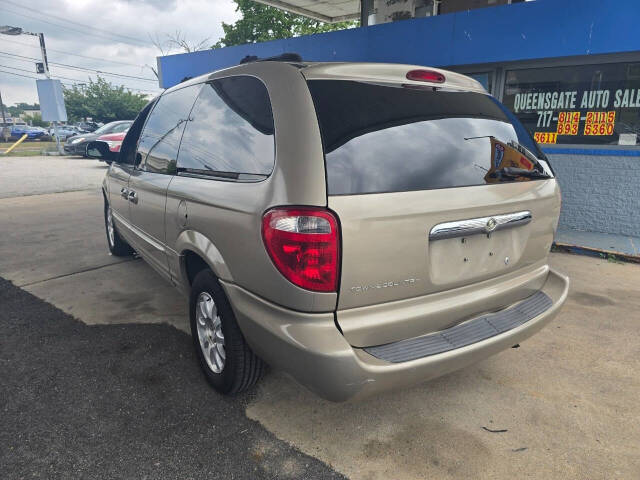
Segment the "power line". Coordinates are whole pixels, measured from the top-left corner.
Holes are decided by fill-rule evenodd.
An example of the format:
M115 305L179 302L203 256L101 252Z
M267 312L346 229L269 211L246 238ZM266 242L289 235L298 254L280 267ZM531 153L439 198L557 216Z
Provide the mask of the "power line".
M22 13L14 11L5 7L1 7L5 10L10 13L34 20L39 22L62 28L80 33L84 35L98 36L112 41L117 40L123 43L133 44L129 41L124 41L119 39L117 35L111 35L109 36L92 31L92 27L83 27L88 31L78 30L78 28L73 28L66 25L60 25L60 24ZM151 44L146 44L136 40L138 42L138 46L148 46Z
M38 80L39 78L34 76L26 75L13 72L10 71L0 70L0 73L3 73L17 76L27 78L34 79ZM64 82L60 82L64 85L66 86L70 86L72 85Z
M53 52L60 53L65 55L74 56L87 59L94 60L133 67L140 68L142 67L140 65L117 61L109 59L103 58L94 57L73 53L59 50L47 47L47 52ZM0 38L0 40L20 45L26 47L30 48L39 49L39 46L25 44L25 43L5 38Z
M39 61L41 61L42 60L34 57L23 56L25 55L23 55L15 54L7 52L0 51L0 54L3 55L7 56L16 57L28 60Z
M2 70L0 70L0 72L4 73L18 76L27 78L38 79L38 77L33 76L29 75L19 74L14 72Z
M62 76L55 74L56 79L66 80L78 83L84 83L87 81L85 79L81 79ZM128 90L132 90L141 92L146 93L157 94L157 91L143 89L122 85L122 87ZM31 70L24 69L17 67L6 65L0 65L0 67L15 70L22 72L32 73ZM21 75L15 73L15 75L27 77L27 78L40 79L40 77L33 76ZM64 85L73 85L67 83L63 82ZM3 73L14 73L12 72L5 72Z
M128 39L132 41L149 45L149 42L143 41L139 39L125 35L121 34L115 34L107 30L91 26L90 27L85 24L78 22L66 19L66 18L49 13L34 12L31 8L18 4L9 0L0 0L2 2L27 11L31 13L35 13L41 15L46 15L46 17L56 18L61 21L79 26L86 29L90 29L92 32L96 30L104 33L110 36L124 38Z
M129 75L112 72L107 72L105 71L76 66L54 62L48 62L52 65L55 65L64 68L79 70L108 75L127 78L132 79L157 83L157 80L149 78L133 76Z
M157 82L157 80L149 78L144 77L140 77L117 73L113 72L109 72L93 69L55 62L49 61L48 64L58 66L64 68L69 68L78 70L82 70L105 75L110 75L114 76L127 78L144 81ZM40 61L39 59L32 57L0 51L0 54L7 56L17 57L23 59L35 61Z
M0 67L5 68L9 68L15 70L21 71L29 73L38 73L36 72L31 71L33 70L24 69L7 65L0 65ZM39 77L35 77L33 78L37 78Z

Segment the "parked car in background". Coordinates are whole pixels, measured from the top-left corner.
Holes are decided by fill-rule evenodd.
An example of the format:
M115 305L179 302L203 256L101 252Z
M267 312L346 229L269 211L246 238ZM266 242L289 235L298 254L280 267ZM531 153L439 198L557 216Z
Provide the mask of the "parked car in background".
M61 125L57 127L58 135L61 141L65 141L68 138L79 134L84 132L80 131L78 127L71 125ZM53 138L55 138L55 131L52 126L49 130L49 135Z
M39 139L45 141L50 141L52 138L48 130L42 127L36 126L31 126L30 128L34 131L38 132L42 132L42 134Z
M91 133L97 130L97 129L101 127L95 122L88 121L84 122L78 122L76 125L82 132L87 133Z
M73 154L86 156L86 147L89 142L97 140L101 136L106 134L127 132L132 123L131 119L124 121L117 121L108 123L91 133L83 133L68 137L64 146L64 151L69 154Z
M116 133L102 135L96 140L106 142L111 152L119 152L123 141L126 135L126 132Z
M27 133L27 140L35 140L42 139L47 134L46 130L42 129L38 127L33 127L26 125L15 125L11 127L10 136L10 140L17 140Z
M171 283L188 295L193 344L206 378L220 393L235 394L259 380L264 362L285 371L323 397L338 401L414 384L478 362L535 334L556 315L568 296L568 279L554 270L547 261L561 210L560 190L549 161L519 120L475 80L457 73L412 65L259 61L197 77L167 90L139 114L116 155L98 141L87 146L88 156L113 160L103 183L104 215L108 245L112 255L138 254Z

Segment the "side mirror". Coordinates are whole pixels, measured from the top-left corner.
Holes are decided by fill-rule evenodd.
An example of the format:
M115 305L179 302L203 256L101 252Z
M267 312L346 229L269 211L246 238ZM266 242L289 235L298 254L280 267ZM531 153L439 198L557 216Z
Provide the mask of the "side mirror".
M109 145L103 141L93 141L88 143L86 149L86 153L87 157L96 159L104 161L109 164L118 159L119 152L113 152L109 149Z

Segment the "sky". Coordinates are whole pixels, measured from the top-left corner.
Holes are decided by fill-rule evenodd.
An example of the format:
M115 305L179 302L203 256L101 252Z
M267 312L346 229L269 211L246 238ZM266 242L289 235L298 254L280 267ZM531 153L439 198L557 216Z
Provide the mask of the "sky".
M165 53L179 53L178 49L167 46L167 35L175 35L177 30L191 44L196 44L208 38L207 45L214 44L223 34L221 23L232 23L240 17L231 0L31 0L0 0L0 25L18 26L29 32L44 33L52 78L59 78L64 84L87 83L89 78L95 79L98 73L85 70L98 70L120 75L100 75L117 85L124 85L137 93L155 94L161 92L152 70L161 51L154 45L154 41L161 43ZM18 102L37 103L36 79L21 76L45 78L35 73L35 62L41 59L38 37L25 35L15 36L0 35L0 91L4 105L12 105Z

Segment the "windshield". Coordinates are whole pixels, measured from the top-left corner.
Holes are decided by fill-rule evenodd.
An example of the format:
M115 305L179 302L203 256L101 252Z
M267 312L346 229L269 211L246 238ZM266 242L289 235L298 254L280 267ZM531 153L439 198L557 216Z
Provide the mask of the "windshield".
M544 156L527 131L507 109L491 96L480 93L409 88L405 86L349 81L316 80L308 82L318 117L324 145L327 173L328 191L329 195L409 191L523 181L531 181L548 177L550 170L544 161Z

